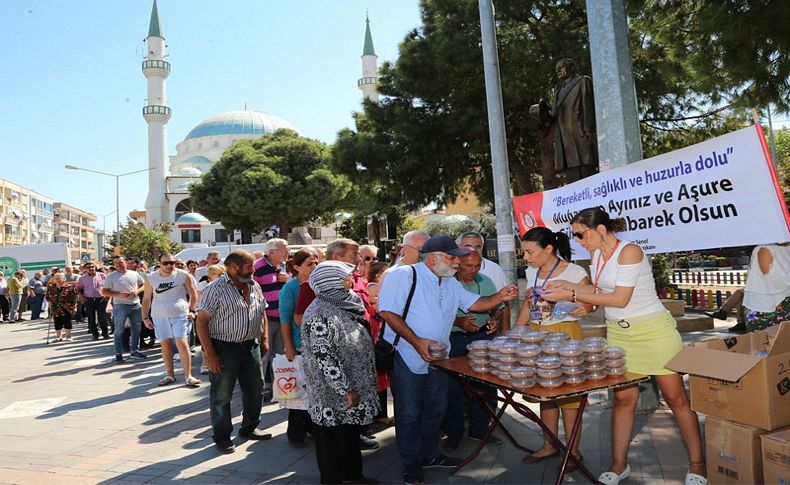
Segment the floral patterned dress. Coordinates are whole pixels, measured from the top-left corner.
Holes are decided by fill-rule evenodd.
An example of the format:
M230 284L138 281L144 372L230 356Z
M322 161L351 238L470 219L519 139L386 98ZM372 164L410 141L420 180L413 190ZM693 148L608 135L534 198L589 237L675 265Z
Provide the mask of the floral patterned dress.
M50 314L55 318L63 317L67 316L71 317L75 314L78 301L78 296L73 286L67 285L63 285L59 287L53 284L48 286L46 293L46 298L50 305Z
M303 357L308 390L308 411L313 422L321 426L332 427L346 424L357 425L366 425L372 422L379 413L379 402L376 390L376 374L371 337L364 326L364 318L318 298L305 311L301 328ZM345 410L348 391L355 391L359 396L359 402L355 407Z
M790 295L781 302L777 306L773 312L762 312L751 310L748 308L744 307L745 321L748 331L762 330L771 326L776 325L785 321L790 321Z

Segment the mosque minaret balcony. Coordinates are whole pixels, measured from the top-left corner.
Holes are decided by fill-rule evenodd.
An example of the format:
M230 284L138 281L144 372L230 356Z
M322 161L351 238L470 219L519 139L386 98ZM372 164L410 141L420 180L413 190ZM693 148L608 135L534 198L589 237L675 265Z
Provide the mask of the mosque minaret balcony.
M143 60L142 67L142 72L146 78L154 76L165 78L169 76L171 69L170 63L163 60L151 59Z
M167 123L171 117L171 108L167 106L159 105L148 105L143 107L142 112L144 118L147 122L156 121Z

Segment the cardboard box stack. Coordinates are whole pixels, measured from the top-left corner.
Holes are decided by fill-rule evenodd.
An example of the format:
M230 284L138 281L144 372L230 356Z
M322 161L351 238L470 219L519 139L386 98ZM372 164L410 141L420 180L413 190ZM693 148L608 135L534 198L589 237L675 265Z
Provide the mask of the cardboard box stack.
M790 483L790 429L779 430L790 425L790 321L763 331L721 339L713 339L688 346L667 364L667 368L683 373L688 373L692 409L708 416L706 426L706 446L709 483Z

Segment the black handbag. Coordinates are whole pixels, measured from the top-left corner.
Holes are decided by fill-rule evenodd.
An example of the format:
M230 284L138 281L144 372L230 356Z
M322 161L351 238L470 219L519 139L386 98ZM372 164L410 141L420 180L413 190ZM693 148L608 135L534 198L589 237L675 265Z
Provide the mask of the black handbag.
M396 348L401 337L397 334L392 344L383 338L386 322L382 320L377 342L375 343L374 348L375 366L377 371L392 371L394 367ZM416 270L412 266L413 280L403 311L402 318L405 322L416 287L417 277Z

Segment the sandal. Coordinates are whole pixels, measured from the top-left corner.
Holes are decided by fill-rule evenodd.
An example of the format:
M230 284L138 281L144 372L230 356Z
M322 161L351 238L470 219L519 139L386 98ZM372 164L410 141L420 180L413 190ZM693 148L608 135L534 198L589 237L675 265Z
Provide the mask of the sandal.
M161 380L159 381L158 386L166 386L175 383L176 381L174 377L168 375Z
M194 377L191 377L185 381L185 385L189 387L199 387L202 383L203 382Z
M703 476L689 471L686 475L685 480L685 485L706 485L709 481ZM706 464L703 460L702 462L690 462L690 465L696 465L700 466Z
M600 475L598 479L599 482L606 485L616 485L630 476L631 470L630 465L627 465L624 471L618 475L616 473L608 471Z

